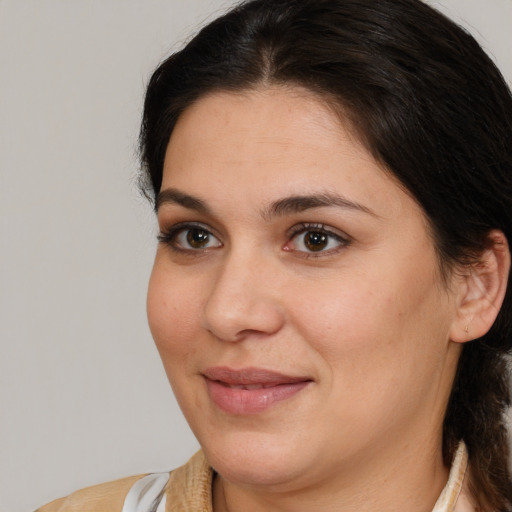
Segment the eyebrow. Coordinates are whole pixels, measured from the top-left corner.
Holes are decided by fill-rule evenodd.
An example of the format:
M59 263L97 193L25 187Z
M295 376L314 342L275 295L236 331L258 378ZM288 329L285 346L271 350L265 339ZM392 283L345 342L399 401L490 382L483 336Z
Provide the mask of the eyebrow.
M188 209L194 210L204 214L210 214L210 210L202 200L174 189L171 188L160 191L155 202L155 210L157 213L161 206L165 204L176 204Z
M367 207L337 194L329 193L319 193L321 194L301 195L296 195L277 200L261 211L262 217L266 220L291 214L304 212L310 209L333 206L365 213L378 218L377 214ZM194 210L203 214L213 214L205 202L200 199L182 192L176 189L169 188L161 191L158 195L155 202L155 210L157 213L161 206L168 204L176 204L188 209Z
M320 193L322 194L302 195L293 196L281 199L273 203L267 208L263 209L262 216L266 219L296 213L300 213L310 209L324 207L331 207L333 206L351 210L359 211L378 218L377 214L367 207L356 202L349 200L341 195L330 193Z

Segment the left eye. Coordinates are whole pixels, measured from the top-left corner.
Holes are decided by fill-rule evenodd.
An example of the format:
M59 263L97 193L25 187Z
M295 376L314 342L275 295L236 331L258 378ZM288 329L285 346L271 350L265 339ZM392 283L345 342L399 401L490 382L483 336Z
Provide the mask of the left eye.
M329 231L322 227L308 227L306 226L292 236L289 243L285 246L285 250L298 251L308 253L319 253L332 251L349 244L348 240L340 235Z

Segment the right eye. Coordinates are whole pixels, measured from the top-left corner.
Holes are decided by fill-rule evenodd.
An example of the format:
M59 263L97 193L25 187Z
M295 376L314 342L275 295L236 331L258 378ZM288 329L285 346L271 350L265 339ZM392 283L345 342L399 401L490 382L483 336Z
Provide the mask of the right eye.
M159 242L163 243L176 250L187 251L196 251L221 247L222 245L219 239L203 226L199 225L179 225L172 228L168 231L162 231L158 238Z

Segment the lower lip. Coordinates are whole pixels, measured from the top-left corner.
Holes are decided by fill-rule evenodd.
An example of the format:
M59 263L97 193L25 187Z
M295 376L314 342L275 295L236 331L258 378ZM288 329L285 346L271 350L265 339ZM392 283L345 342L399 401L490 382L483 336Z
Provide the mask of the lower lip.
M207 384L210 397L215 404L223 411L231 414L240 415L245 415L261 413L279 402L289 399L298 393L311 383L311 381L304 381L293 383L280 384L272 387L248 390L229 387L219 382L206 379Z

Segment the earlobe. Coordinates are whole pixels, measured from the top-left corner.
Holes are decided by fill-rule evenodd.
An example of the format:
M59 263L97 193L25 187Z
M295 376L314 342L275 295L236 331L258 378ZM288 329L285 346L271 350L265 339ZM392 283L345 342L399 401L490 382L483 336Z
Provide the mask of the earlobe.
M500 230L494 230L489 233L490 245L482 254L478 262L472 266L463 278L456 317L451 325L450 336L451 341L461 343L482 337L487 333L495 321L504 299L506 292L511 260L509 248L505 235Z

